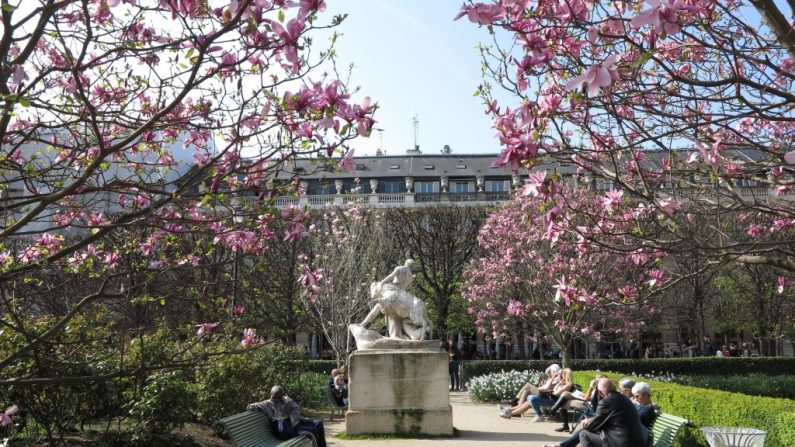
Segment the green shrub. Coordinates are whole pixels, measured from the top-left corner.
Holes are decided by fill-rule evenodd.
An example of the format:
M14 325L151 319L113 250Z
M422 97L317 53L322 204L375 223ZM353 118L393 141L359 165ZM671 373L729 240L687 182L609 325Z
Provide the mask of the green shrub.
M305 372L284 382L283 385L292 399L300 404L302 411L309 408L320 409L325 407L326 402L326 398L321 388L327 385L329 376L325 374L313 372Z
M495 373L477 377L469 380L466 385L471 399L475 401L486 402L502 401L515 396L519 389L529 382L538 385L544 378L546 374L542 371L511 371Z
M181 426L192 419L191 409L196 404L181 371L167 371L155 374L146 379L145 385L137 392L131 394L128 401L125 405L129 414L135 421L133 428L133 438L137 441L155 441L176 427Z
M308 363L296 361L304 354L302 350L286 347L279 343L273 343L257 349L238 354L230 354L211 358L195 372L195 383L191 386L196 395L197 403L196 410L198 419L205 423L211 423L220 418L245 411L247 404L269 398L271 387L277 384L282 385L289 395L300 402L304 398L288 385L292 383L299 383L299 377L303 371L302 366ZM235 344L238 342L228 341Z
M676 375L702 374L709 375L743 375L751 371L774 375L795 375L795 357L743 357L733 358L697 357L695 358L646 359L572 359L568 366L575 371L609 371L626 374L655 374L670 373ZM549 360L478 360L462 362L464 377L471 378L501 371L545 370L550 363L560 364L560 360Z
M340 367L335 360L312 360L307 362L306 360L302 360L295 363L303 370L316 373L325 375L330 377L331 370Z
M719 375L686 375L680 376L672 375L669 380L684 385L734 392L749 395L762 396L778 398L795 399L795 376L770 376L760 373L727 376Z
M642 377L636 379L649 382L652 388L653 401L661 407L661 411L690 419L699 427L712 426L726 426L751 427L767 431L766 447L795 446L795 401L763 397L758 397L723 391L699 388L673 383L653 381ZM677 445L684 447L699 446L708 446L698 428L687 428L678 439ZM574 374L576 383L583 383L592 378L595 372L581 371ZM626 374L604 373L616 382Z

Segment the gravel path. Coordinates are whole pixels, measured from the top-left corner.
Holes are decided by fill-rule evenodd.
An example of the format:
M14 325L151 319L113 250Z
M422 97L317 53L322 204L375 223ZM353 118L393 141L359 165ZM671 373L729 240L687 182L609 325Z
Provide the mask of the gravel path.
M453 425L458 431L458 436L454 438L438 439L402 439L340 440L334 435L345 430L344 420L336 419L332 421L324 420L329 446L338 447L422 447L426 446L437 447L457 446L486 447L492 446L509 447L541 447L548 443L559 442L567 438L554 431L560 424L556 422L548 422L536 423L532 422L532 409L521 418L506 419L499 417L495 404L479 404L470 402L467 392L451 392L451 402L453 410Z

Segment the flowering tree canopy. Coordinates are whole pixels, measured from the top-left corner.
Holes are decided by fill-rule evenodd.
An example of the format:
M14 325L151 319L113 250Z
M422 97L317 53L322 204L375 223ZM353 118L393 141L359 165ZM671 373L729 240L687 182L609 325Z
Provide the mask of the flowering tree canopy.
M772 239L771 235L795 226L793 208L795 116L792 109L795 102L795 34L780 1L636 0L623 1L579 0L496 0L484 3L466 2L459 15L486 27L494 36L493 45L481 47L487 81L500 86L499 92L487 83L478 90L486 102L504 150L496 164L533 166L543 155L574 166L589 183L595 178L619 188L641 213L650 206L665 214L654 234L631 233L637 246L670 249L674 246L707 252L718 258L795 270L792 234ZM731 213L745 221L744 231L724 232L719 217ZM702 237L693 230L694 214L712 217L709 237ZM503 90L513 99L504 102Z
M578 235L574 228L588 223L573 210L587 208L594 217L601 216L604 223L610 212L604 207L596 207L586 191L566 192L576 198L569 209L558 207L545 213L543 196L526 187L525 193L492 214L480 232L479 243L486 256L473 260L467 268L466 281L462 289L480 330L497 336L506 333L539 331L552 336L564 353L564 363L568 362L570 344L576 338L600 338L603 333L633 333L644 325L640 315L648 315L654 311L646 296L662 279L660 269L651 268L656 261L646 256L629 256L617 255L592 244ZM549 213L557 215L554 221L547 218ZM588 232L584 226L577 231Z
M332 55L331 51L312 52L310 35L340 23L340 17L321 24L324 0L279 1L261 0L48 0L2 1L0 32L0 299L6 335L13 331L21 342L0 354L0 369L9 367L49 345L74 317L92 308L88 305L113 299L128 300L131 307L166 301L185 285L170 275L179 268L193 269L198 276L204 266L213 266L182 304L206 320L196 321L199 338L208 338L224 315L215 314L216 306L196 300L222 298L212 292L223 271L216 247L231 254L260 252L271 238L300 237L303 228L294 216L273 214L267 201L274 186L270 180L298 155L332 158L347 140L370 131L374 109L368 98L356 105L342 82L315 69ZM41 290L57 274L87 275L76 296L63 297L63 307L48 324L31 325L44 311L31 301ZM243 210L229 201L227 194L239 194L254 189L259 199ZM157 277L174 279L174 289L155 293L148 283ZM256 332L235 329L244 346L251 345ZM275 234L271 222L282 217L289 223L284 234ZM203 234L207 242L185 247L189 235ZM140 272L149 279L134 282Z

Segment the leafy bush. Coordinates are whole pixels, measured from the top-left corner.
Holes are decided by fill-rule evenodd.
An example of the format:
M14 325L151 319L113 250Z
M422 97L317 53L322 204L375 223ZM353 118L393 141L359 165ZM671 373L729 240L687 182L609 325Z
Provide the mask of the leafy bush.
M195 382L191 388L196 394L197 404L196 409L199 420L206 423L211 423L220 418L244 411L247 404L269 398L271 387L277 384L283 385L289 395L300 402L304 398L301 391L296 392L288 385L299 383L303 363L296 361L303 355L303 351L286 347L279 343L273 343L257 349L238 354L231 354L211 358L196 371ZM229 341L230 345L238 342Z
M483 376L475 377L467 382L467 389L472 400L481 402L492 401L501 401L515 396L518 390L528 382L538 385L544 379L545 375L543 371L536 371L526 370L524 371L511 371L495 373Z
M300 361L296 361L294 366L305 371L310 372L321 374L328 376L331 374L331 370L340 367L335 360L312 360L307 362L305 359Z
M326 398L321 388L327 385L329 375L313 372L305 372L287 381L283 382L283 386L293 400L298 402L301 407L302 411L311 408L317 409L324 408L326 403Z
M758 397L729 392L694 387L672 383L653 381L637 377L651 383L653 401L660 406L662 411L692 420L698 427L711 426L727 426L750 427L767 431L766 446L790 446L795 444L795 401L763 397ZM679 437L676 445L689 447L693 446L708 447L698 428L686 428ZM581 383L591 379L596 372L581 371L574 374L576 382ZM604 373L616 382L626 374Z
M694 375L672 376L671 381L681 384L697 387L713 389L751 395L791 399L795 400L795 376L770 376L760 373L751 373L753 374L728 376L716 375Z
M196 404L181 371L167 371L150 376L140 391L131 396L125 407L129 410L129 414L135 421L133 428L133 438L138 441L152 441L157 440L177 426L181 426L192 419L192 415L190 411Z
M733 358L697 357L695 358L646 359L572 359L568 366L575 371L609 371L626 374L659 374L670 373L676 375L702 374L707 375L743 375L751 371L779 375L795 375L795 357L739 357ZM560 360L479 360L462 362L464 377L471 378L502 371L544 370L552 363L560 363Z

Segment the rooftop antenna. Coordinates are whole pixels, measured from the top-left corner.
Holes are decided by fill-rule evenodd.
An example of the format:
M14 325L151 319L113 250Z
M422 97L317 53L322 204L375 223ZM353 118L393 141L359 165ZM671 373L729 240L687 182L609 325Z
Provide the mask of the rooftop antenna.
M379 146L377 150L376 151L376 156L381 156L385 155L385 151L383 149L383 135L384 129L382 128L377 128L373 129L376 130L379 134Z
M419 122L418 115L416 115L412 118L412 122L414 131L414 148L415 150L419 150L418 138Z

